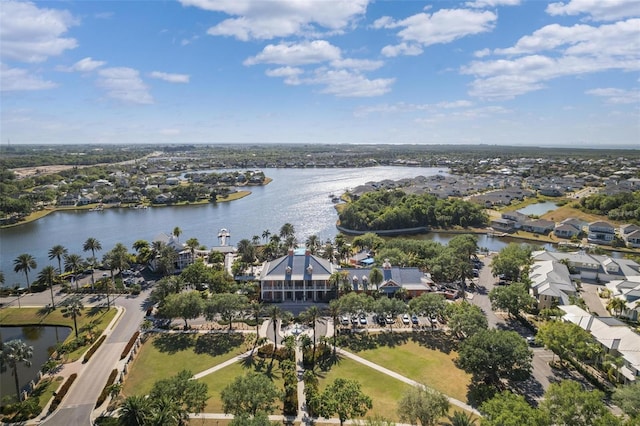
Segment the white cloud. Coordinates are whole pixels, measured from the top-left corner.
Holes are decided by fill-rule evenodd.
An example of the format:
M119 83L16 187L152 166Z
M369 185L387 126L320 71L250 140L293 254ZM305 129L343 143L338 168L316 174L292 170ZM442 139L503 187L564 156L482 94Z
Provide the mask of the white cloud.
M194 6L205 10L224 13L235 17L223 21L209 29L208 33L212 35L230 36L245 41L253 39L267 39L312 33L316 32L320 29L325 29L333 32L342 30L350 25L365 13L369 0L334 0L329 3L315 0L273 0L269 1L235 0L180 0L183 6Z
M546 9L547 13L553 16L564 15L577 15L584 14L589 15L591 19L598 21L611 21L631 17L636 17L640 16L640 3L636 0L571 0L568 2L558 2L549 4Z
M613 70L632 71L640 70L640 19L631 19L597 27L586 25L575 25L571 27L565 27L553 24L542 28L531 35L523 37L511 48L493 50L496 54L523 55L515 58L483 61L474 61L461 69L461 73L475 76L476 80L471 83L470 95L486 98L502 98L507 99L546 87L546 82L560 77L573 76Z
M264 47L263 51L253 57L247 58L244 62L245 65L254 65L260 63L266 63L295 66L318 63L340 59L341 53L339 48L324 40L317 40L309 42L303 42L298 44L288 43L283 43L276 45L271 44Z
M322 68L315 70L314 76L303 81L308 84L317 84L326 86L320 92L330 94L340 97L370 97L383 95L391 90L391 86L396 80L392 78L384 79L369 79L361 74L352 72L345 70L335 70Z
M384 61L361 59L347 58L345 59L339 59L331 61L331 66L335 68L341 68L352 69L357 70L370 71L378 69L384 65Z
M433 104L414 104L402 102L399 102L395 104L383 104L360 107L354 111L354 115L358 117L364 117L371 114L382 114L386 115L392 113L411 113L423 111L435 112L444 109L461 109L468 108L474 105L470 100L456 100L454 101L444 101Z
M478 8L494 8L498 6L516 6L520 4L521 0L477 0L473 1L467 2L464 4L469 7Z
M640 103L640 89L631 90L627 90L616 88L598 88L584 92L587 94L601 97L605 98L607 103L614 104L625 104Z
M44 80L39 76L30 74L28 70L17 68L10 68L4 64L0 64L0 91L4 92L13 91L29 91L50 89L58 86L53 82Z
M190 76L186 74L176 74L154 71L148 75L152 78L163 80L172 83L189 83Z
M291 85L299 85L300 83L299 76L304 73L304 70L300 68L286 66L288 67L281 67L273 69L269 69L265 71L265 74L270 77L279 77L284 78L284 83Z
M60 55L66 50L77 48L77 43L75 39L62 37L68 30L70 26L78 24L69 12L60 10L39 8L32 2L2 1L0 9L0 55L4 58L12 59L23 62L35 63L45 61L48 57Z
M82 59L69 67L59 67L56 69L60 71L71 72L89 72L94 70L106 64L106 61L98 61L94 60L90 57L85 57L87 58Z
M415 44L408 44L403 42L396 45L387 45L381 49L381 54L387 57L394 57L402 55L411 56L415 56L419 55L423 53L423 49L419 45Z
M106 90L108 97L127 103L136 104L149 104L153 103L153 99L148 90L148 88L141 79L138 71L130 68L121 67L109 68L99 70L99 74L100 78L98 82L99 86Z
M470 101L466 100L459 100L455 101L447 101L441 102L435 105L439 108L449 109L458 108L464 108L472 106L474 104Z
M474 57L481 58L487 56L491 54L491 50L489 48L486 48L476 51L473 53Z
M374 24L374 28L385 28L389 29L402 28L397 34L406 45L386 46L382 52L387 56L394 56L400 54L416 54L415 44L425 47L431 45L449 43L463 37L490 31L494 28L497 16L494 12L464 9L441 9L432 14L420 13L398 21L388 17L379 18Z

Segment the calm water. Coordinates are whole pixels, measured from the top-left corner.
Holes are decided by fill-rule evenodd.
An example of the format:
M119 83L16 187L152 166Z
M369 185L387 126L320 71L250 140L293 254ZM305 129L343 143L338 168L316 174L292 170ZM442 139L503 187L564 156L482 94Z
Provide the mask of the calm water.
M335 237L337 215L329 194L340 195L346 190L371 181L393 180L438 174L439 168L379 167L374 168L340 169L264 169L265 174L274 180L269 184L261 187L251 187L252 195L232 202L194 206L172 207L155 207L144 210L124 209L108 209L101 212L56 212L29 224L0 230L0 267L5 277L5 285L12 286L16 283L24 287L26 281L23 273L17 274L13 272L13 261L19 254L28 253L35 257L38 267L29 273L30 281L34 280L41 268L47 265L57 266L57 261L48 259L47 252L53 245L60 244L66 247L69 251L87 257L92 253L82 251L83 242L90 237L98 238L104 250L95 254L100 258L118 242L125 244L130 250L133 242L140 239L151 241L161 233L171 233L176 226L182 229L181 242L194 237L202 244L209 247L218 245L218 230L226 227L231 233L230 244L234 245L241 239L250 239L255 235L261 236L265 229L277 234L284 223L294 224L297 238L303 242L309 235L316 234L323 240Z
M541 203L531 204L517 211L526 215L533 215L540 216L548 212L556 209L557 207L556 203L547 201Z
M13 327L2 326L0 329L0 341L5 342L16 339L20 339L29 345L33 347L33 357L31 358L32 366L27 367L20 363L18 367L18 376L21 389L32 380L36 379L37 372L48 359L50 354L57 343L64 341L71 331L69 327L43 326L35 326ZM10 371L0 374L0 399L6 395L15 395L15 380Z

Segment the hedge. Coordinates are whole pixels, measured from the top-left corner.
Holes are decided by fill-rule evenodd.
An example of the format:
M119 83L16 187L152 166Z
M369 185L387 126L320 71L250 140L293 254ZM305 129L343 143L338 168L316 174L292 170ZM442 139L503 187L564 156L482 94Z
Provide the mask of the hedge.
M116 378L118 374L118 370L117 369L113 369L103 389L96 402L95 407L96 408L100 407L103 404L107 397L109 393L109 387L114 383Z
M54 394L53 400L49 408L50 413L56 410L58 406L68 391L70 387L77 377L77 373L72 373L69 377L61 387L59 391Z
M106 339L106 335L103 335L92 345L84 356L82 363L87 363L100 346L104 341Z
M131 350L137 339L140 333L139 331L136 331L132 336L128 342L122 353L121 352L120 360L124 359Z

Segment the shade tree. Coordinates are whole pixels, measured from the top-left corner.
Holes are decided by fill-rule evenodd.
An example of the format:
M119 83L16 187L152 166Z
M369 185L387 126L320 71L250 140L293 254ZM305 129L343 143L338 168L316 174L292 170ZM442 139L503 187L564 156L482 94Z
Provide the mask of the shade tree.
M168 295L158 309L159 316L167 318L180 318L184 320L184 326L186 330L188 327L188 320L196 318L202 314L204 305L204 302L199 292L195 291L191 291Z
M315 402L318 415L326 418L337 416L342 426L345 421L353 418L363 416L373 407L372 399L361 391L360 383L356 381L342 378L338 378L328 384L324 391L317 395L318 400Z
M434 426L440 418L446 415L450 405L448 398L439 391L423 386L415 386L408 389L403 395L398 404L398 415L402 421L407 421L412 424L420 423L423 426Z
M514 283L510 285L494 287L489 293L489 298L491 302L492 309L506 311L512 316L519 316L521 311L531 308L536 302L535 298L529 294L527 287L524 283Z
M488 329L488 324L487 317L479 306L464 301L460 303L451 303L447 305L445 316L448 318L447 323L449 328L454 335L459 338L467 338L481 331Z
M271 380L263 374L255 372L251 372L243 376L236 377L233 382L223 389L220 396L223 404L223 408L224 412L235 416L248 415L254 417L260 412L268 413L274 409L276 400L280 397L280 394Z

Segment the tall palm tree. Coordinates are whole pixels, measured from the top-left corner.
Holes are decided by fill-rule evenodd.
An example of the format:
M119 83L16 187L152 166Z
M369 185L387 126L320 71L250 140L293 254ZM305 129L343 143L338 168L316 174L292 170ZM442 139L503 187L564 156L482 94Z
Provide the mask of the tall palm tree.
M267 229L268 230L264 230L261 235L265 242L265 243L268 242L270 235L271 237L271 232Z
M146 396L140 395L134 395L126 398L122 403L120 407L120 415L117 423L122 426L145 426L152 413L150 402L151 402Z
M70 255L65 255L64 260L64 268L66 272L71 272L74 279L77 272L81 269L83 264L83 260L81 256L77 254L68 254ZM76 290L79 290L79 283L76 279Z
M38 281L45 284L49 287L51 294L51 301L52 309L56 310L54 299L53 286L57 279L58 274L53 266L48 265L43 268L40 272L38 276Z
M278 344L278 329L277 322L282 316L282 311L279 306L275 305L270 305L267 312L272 322L273 329L274 335L274 342L276 349Z
M84 308L81 297L78 295L72 295L66 299L61 303L63 316L67 318L72 317L74 324L75 335L77 340L78 336L77 317L82 316L82 312Z
M200 246L199 242L197 238L190 238L185 242L186 246L190 249L191 257L192 264L195 260L195 250Z
M321 317L321 311L317 306L313 305L302 312L301 317L305 323L313 328L313 346L312 361L315 365L316 341L316 323Z
M14 272L18 273L20 272L24 272L27 283L28 290L30 291L30 285L28 273L33 269L37 268L37 264L34 258L30 254L21 254L13 261L14 267Z
M19 339L15 339L2 344L2 350L0 354L0 368L3 372L10 369L15 381L17 401L21 401L20 393L19 378L17 369L19 364L23 364L28 367L32 366L30 360L33 356L33 347L28 345L23 341Z
M376 287L376 291L380 290L379 289L379 286L382 282L384 278L381 271L377 268L374 268L370 271L369 276L369 282Z
M57 259L58 263L58 270L60 274L62 273L62 269L61 262L63 257L67 255L68 251L64 246L60 245L55 245L49 250L48 255L48 259L50 260Z
M279 234L281 238L286 240L289 237L294 236L295 232L295 230L294 226L290 223L285 223L281 228Z
M174 235L179 245L179 238L182 233L183 233L180 227L176 226L173 230L173 237Z
M260 317L264 311L264 306L261 302L257 301L253 301L247 306L247 311L250 315L251 318L255 321L256 325L256 343L259 338Z
M317 251L320 246L320 241L318 236L314 234L308 237L305 243L306 248L310 251L310 253L315 255Z
M332 318L333 326L333 355L335 359L336 353L336 347L337 329L337 325L341 314L343 310L340 304L339 300L335 299L330 301L328 309L328 315Z
M251 241L255 246L259 245L260 241L260 236L258 235L253 235Z
M609 311L613 311L614 315L618 317L620 316L626 307L626 301L622 299L614 297L612 297L609 301L606 306Z
M92 253L92 258L95 259L95 252L98 251L102 250L102 248L101 244L96 238L90 237L84 242L83 247L83 251L88 252L86 251L91 251ZM92 263L92 267L95 266Z

